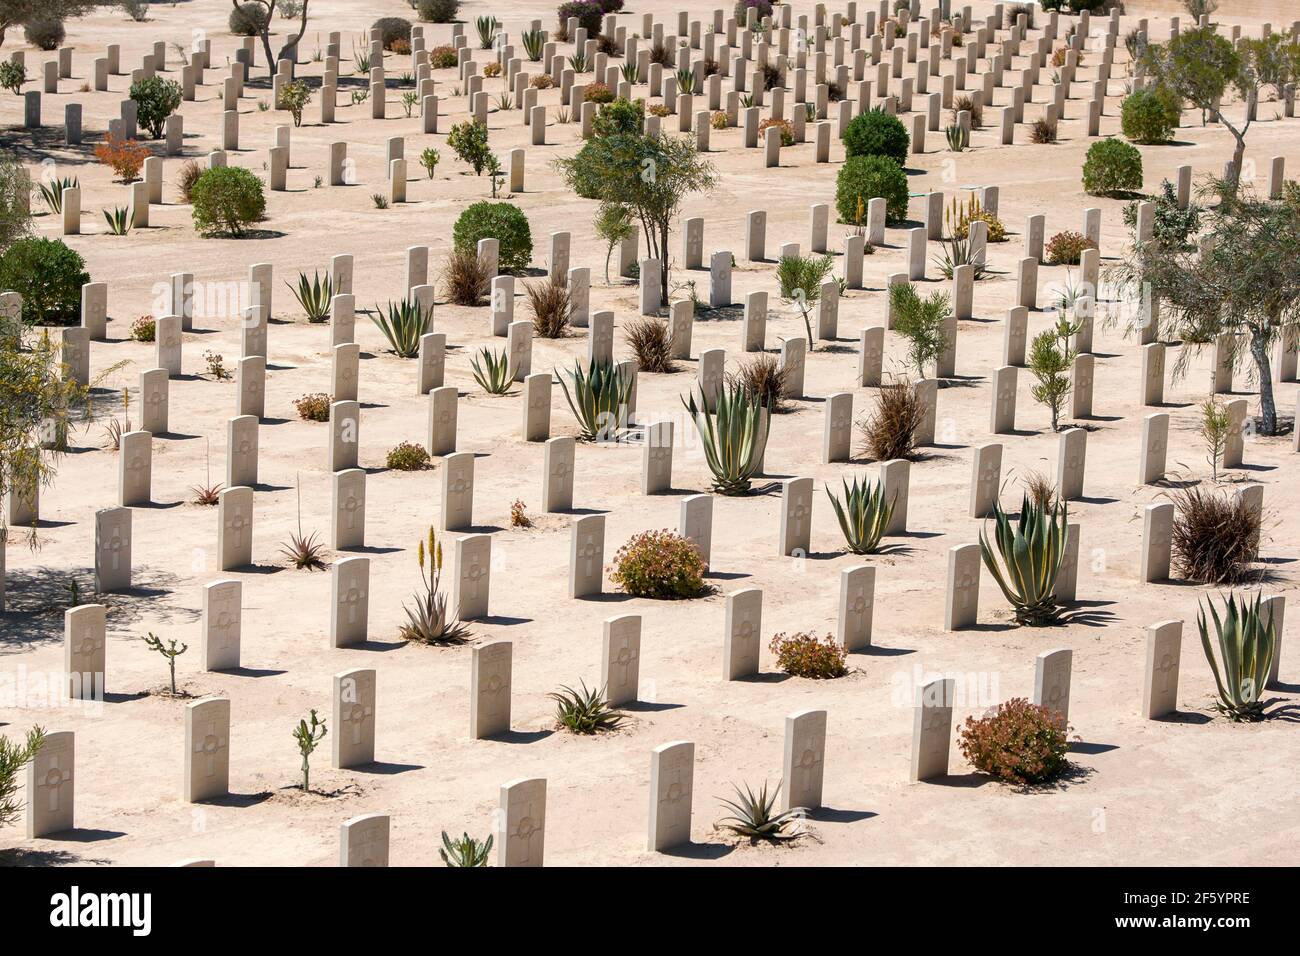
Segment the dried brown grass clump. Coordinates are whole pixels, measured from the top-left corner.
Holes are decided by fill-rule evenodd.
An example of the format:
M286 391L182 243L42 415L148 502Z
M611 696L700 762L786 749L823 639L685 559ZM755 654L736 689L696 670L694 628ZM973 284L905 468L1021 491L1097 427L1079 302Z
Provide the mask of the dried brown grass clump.
M911 458L915 447L916 433L922 422L925 412L924 406L912 384L905 381L898 381L881 387L878 393L876 409L870 418L857 423L869 456L878 461Z
M1262 515L1249 506L1241 497L1195 486L1173 490L1169 495L1176 507L1171 541L1173 566L1176 573L1187 580L1209 584L1232 584L1244 581L1252 576L1251 564L1257 558L1261 535Z
M626 327L628 342L634 353L640 370L648 372L672 372L676 367L670 356L671 333L667 323L651 317L644 317L629 322Z
M1057 488L1049 476L1040 471L1034 471L1028 473L1023 483L1027 497L1034 506L1048 510L1054 507L1057 494Z
M525 290L533 317L534 331L539 336L553 339L562 337L566 333L569 321L570 297L566 281L558 277L553 277L545 281L525 284Z
M760 353L752 358L740 361L736 372L728 377L731 385L743 389L747 394L757 397L761 405L771 413L776 413L784 410L787 379L786 369L780 365L779 359L772 354Z
M444 294L451 303L464 306L479 306L482 302L484 293L490 281L486 264L473 250L460 250L449 253L442 275Z
M971 116L971 128L976 129L983 128L983 102L977 97L966 94L953 98L952 114L954 125L957 121L958 114L963 111L968 111Z
M183 199L187 204L191 199L191 192L195 183L202 174L203 169L195 160L188 160L181 167L176 183Z
M1031 142L1038 144L1053 144L1057 142L1057 122L1041 118L1033 123L1030 129Z

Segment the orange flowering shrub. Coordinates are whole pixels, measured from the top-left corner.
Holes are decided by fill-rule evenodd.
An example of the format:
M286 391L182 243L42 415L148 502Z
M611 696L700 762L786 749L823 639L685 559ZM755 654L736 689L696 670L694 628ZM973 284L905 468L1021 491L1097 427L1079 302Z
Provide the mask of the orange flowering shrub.
M128 183L138 179L143 163L152 154L149 148L133 139L119 139L111 136L95 147L95 154L101 163L112 168L122 182Z
M1047 781L1061 773L1069 764L1066 758L1068 726L1063 725L1047 708L1033 704L1023 698L1013 698L997 707L993 714L980 718L968 717L959 734L959 746L963 755L977 769L1013 783L1039 783Z
M782 147L789 147L794 145L794 134L792 125L786 119L770 118L761 122L758 129L759 143L764 142L764 131L768 128L774 126L778 128Z
M697 597L710 591L703 580L706 566L698 549L691 540L665 529L636 534L615 553L611 579L628 593L635 596L665 599Z
M847 652L829 633L820 638L815 635L802 632L788 635L782 632L774 635L768 648L776 655L778 668L791 675L813 679L831 679L845 676L848 672L846 664Z

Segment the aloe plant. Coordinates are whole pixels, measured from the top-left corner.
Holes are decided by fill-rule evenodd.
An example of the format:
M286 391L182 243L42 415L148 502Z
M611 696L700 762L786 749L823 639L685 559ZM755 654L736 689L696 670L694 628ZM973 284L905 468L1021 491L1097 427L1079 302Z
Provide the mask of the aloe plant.
M439 856L447 867L486 867L495 838L490 834L485 840L480 841L463 832L461 839L451 840L445 830L441 832L443 848L439 849Z
M437 541L434 529L429 527L426 539L421 539L417 547L417 560L421 576L422 590L414 594L414 608L403 606L409 622L399 626L399 635L408 642L445 645L466 643L470 635L469 627L459 620L451 610L441 587L441 576L443 568L443 552L441 542Z
M38 183L38 188L44 202L52 214L61 214L63 210L62 193L67 188L79 187L79 180L75 177L65 177L51 181L48 185L44 183Z
M568 374L572 385L572 390L561 376L560 383L570 407L579 423L582 440L593 441L607 436L616 430L625 419L628 401L634 380L612 362L597 362L593 360L585 370L578 362Z
M707 463L713 476L712 488L720 494L731 496L743 495L749 490L752 478L757 472L766 443L770 421L762 409L760 396L749 392L741 386L733 385L720 390L714 413L698 405L694 393L684 403L694 422L701 437Z
M990 544L982 529L980 533L980 550L985 565L1014 609L1016 623L1031 626L1041 626L1058 621L1061 607L1055 595L1056 581L1064 558L1067 536L1067 508L1063 501L1055 505L1037 505L1024 495L1018 520L1014 528L1008 515L995 502L993 517L995 524L994 545Z
M323 278L316 271L310 281L304 273L300 273L296 287L286 282L310 323L320 323L326 321L330 315L333 293L331 276L327 273Z
M1266 703L1260 696L1267 682L1277 648L1277 632L1271 611L1263 613L1260 594L1256 593L1252 602L1230 595L1224 602L1224 612L1221 618L1211 599L1207 599L1221 658L1222 668L1214 653L1203 606L1198 608L1197 623L1203 649L1213 672L1219 698L1215 707L1233 720L1258 720L1265 716Z
M425 310L418 301L406 298L398 302L389 301L386 312L376 305L376 314L371 318L384 334L398 356L405 358L413 358L418 355L420 338L427 330L431 317L431 310Z
M965 128L959 125L954 124L946 127L945 131L946 137L950 150L954 152L962 152L969 144L969 133Z
M634 61L628 61L620 65L620 71L623 79L631 85L636 85L639 81L639 73L638 64Z
M536 62L541 60L544 52L545 34L540 30L526 30L521 35L521 39L528 61Z
M475 22L481 48L485 50L492 48L500 23L495 16L478 16Z
M477 355L470 357L474 380L489 394L502 395L509 391L513 378L509 365L507 350L503 349L498 353L486 347L480 349Z
M852 485L843 481L843 500L833 494L828 486L826 492L834 509L849 550L857 554L867 554L875 552L889 524L895 502L892 497L888 502L884 498L883 482L872 483L855 479Z
M695 74L693 70L685 68L679 68L676 72L676 79L679 92L686 94L692 94L695 90Z
M781 787L780 782L769 796L767 782L765 781L757 795L746 783L743 790L734 783L735 799L719 798L723 806L732 811L731 815L718 820L718 825L740 835L754 839L777 840L795 835L786 832L787 828L807 813L806 808L793 808L780 812L776 812L776 804Z
M586 73L587 59L585 53L578 52L568 57L568 62L570 66L576 74Z
M102 210L111 234L120 236L129 234L131 227L131 215L129 207L123 206Z
M602 688L589 689L581 682L581 691L562 684L560 691L548 695L557 705L557 722L574 733L588 735L616 729L626 718L611 706Z
M973 280L977 281L988 277L988 270L984 259L972 260L972 244L969 237L954 237L941 241L941 256L935 256L932 260L946 279L952 279L957 266L972 265L974 269Z

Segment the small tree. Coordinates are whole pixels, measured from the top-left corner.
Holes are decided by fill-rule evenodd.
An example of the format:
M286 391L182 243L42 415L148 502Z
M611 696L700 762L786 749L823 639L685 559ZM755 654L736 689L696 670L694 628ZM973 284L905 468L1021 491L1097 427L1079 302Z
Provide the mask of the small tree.
M179 83L157 76L143 78L131 84L129 96L136 104L139 123L145 128L153 139L162 137L166 120L180 105L182 98L182 90Z
M309 792L310 757L327 732L325 720L318 718L317 710L311 709L308 719L302 719L292 733L297 742L300 754L302 758L301 769L303 776L302 792Z
M598 208L594 224L596 234L606 243L605 274L605 283L610 284L609 265L614 249L633 235L635 231L631 213L626 206L619 203L602 202Z
M268 69L274 73L278 61L285 58L287 54L297 46L305 32L310 0L300 0L301 6L298 12L299 20L297 33L291 36L281 48L278 54L273 54L270 41L273 19L278 5L283 6L283 0L232 0L232 8L238 12L242 6L255 4L265 9L265 15L253 21L257 34L261 39Z
M820 298L822 284L833 269L833 257L829 254L822 256L783 256L778 265L777 274L781 298L798 309L805 324L809 351L815 348L814 335L810 317L813 308Z
M18 796L18 773L36 756L44 742L44 733L41 727L35 725L26 735L24 743L18 744L5 737L0 737L0 827L10 825L24 806Z
M311 89L304 80L298 79L285 84L281 91L279 107L290 112L294 122L295 127L301 127L303 112L311 97Z
M1070 338L1080 331L1083 323L1071 323L1062 313L1054 326L1041 332L1032 340L1028 368L1038 382L1030 388L1033 398L1050 410L1052 431L1058 431L1061 411L1072 386L1070 375L1076 352L1069 347Z
M927 365L937 361L949 344L945 326L951 313L949 294L938 290L925 298L921 297L911 283L892 285L889 292L891 310L894 317L894 329L907 339L909 361L919 377L924 378Z
M421 153L419 159L420 165L425 169L429 179L433 179L435 175L437 165L440 161L440 153L436 148L430 147L426 147Z
M1235 367L1251 358L1260 394L1259 433L1272 436L1278 433L1269 354L1277 342L1300 332L1300 272L1294 265L1300 258L1300 197L1293 191L1284 202L1257 198L1248 187L1213 179L1201 190L1220 199L1203 213L1201 250L1152 242L1135 243L1120 263L1108 271L1108 277L1132 298L1159 302L1157 334L1164 340L1209 342L1225 334L1232 347L1229 359ZM1198 348L1181 348L1174 372L1182 375Z
M144 639L148 648L159 653L167 660L169 668L171 693L174 697L177 693L175 672L176 658L188 650L188 644L181 644L178 648L176 639L171 639L164 645L163 641L150 631Z
M1207 459L1212 469L1212 479L1217 481L1217 469L1224 453L1231 428L1231 418L1225 406L1212 394L1200 404L1201 420L1200 433L1207 451Z
M488 130L485 124L475 121L467 121L453 125L449 133L447 143L457 156L473 168L476 175L481 175L492 155L488 145Z
M24 25L34 20L55 20L62 21L87 14L100 4L97 0L0 0L0 47L4 42L9 27Z

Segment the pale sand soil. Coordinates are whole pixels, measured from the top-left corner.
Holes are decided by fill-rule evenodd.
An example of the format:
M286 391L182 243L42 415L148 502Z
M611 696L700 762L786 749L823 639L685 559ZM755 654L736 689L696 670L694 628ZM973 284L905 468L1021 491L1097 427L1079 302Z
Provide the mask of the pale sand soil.
M990 372L998 363L1026 216L1045 212L1048 233L1081 228L1084 208L1103 208L1103 257L1116 255L1126 238L1119 202L1081 193L1083 100L1070 102L1060 144L999 147L988 129L959 157L931 132L926 155L911 160L913 192L997 183L1012 242L990 248L998 277L976 285L974 320L961 323L957 386L939 392L940 446L912 468L911 528L902 552L877 558L876 653L852 656L853 676L826 684L776 675L765 647L761 680L720 681L724 594L686 603L567 599L568 518L548 515L532 531L508 528L511 500L539 507L542 446L520 441L520 397L486 398L470 378L468 355L488 343L488 310L437 305L436 327L449 335L447 381L461 388L459 447L476 453L475 524L494 530L491 623L474 625L475 638L514 640L513 736L492 742L468 740L469 650L403 646L395 633L417 578L413 546L437 514L438 474L385 472L384 453L401 440L424 441L426 404L414 396L414 364L385 353L380 333L361 316L361 464L368 469L368 553L371 559L370 646L332 652L327 646L329 575L284 570L276 549L295 528L295 478L301 481L304 530L329 531L326 426L298 421L291 400L329 387L329 328L303 324L282 281L354 253L358 308L398 296L406 246L428 243L436 275L458 210L488 192L445 148L445 130L464 113L462 100L442 98L443 134L423 138L390 89L390 120L370 121L368 107L340 106L338 126L321 128L314 100L294 137L290 192L270 194L266 240L198 240L173 183L181 161L167 160L164 205L151 208L153 227L123 239L105 235L99 208L128 201L88 151L48 150L83 186L84 234L69 240L110 288L110 341L91 346L94 370L127 360L110 385L136 387L140 370L154 366L153 346L124 341L131 319L150 310L153 284L182 269L204 282L242 280L252 262L275 263L275 310L254 535L255 571L226 574L215 569L216 512L185 503L204 474L208 440L214 479L223 473L225 421L233 412L234 384L202 378L204 350L239 356L236 318L199 319L185 342L185 374L170 387L174 435L154 441L154 507L134 510L137 595L116 597L109 619L108 702L98 716L30 707L0 710L8 735L35 723L77 732L77 837L24 842L20 823L0 838L35 861L164 864L192 856L253 865L334 864L341 821L367 811L393 814L393 864L434 862L439 830L489 832L500 783L534 774L548 778L547 861L553 864L661 864L719 859L731 864L975 863L1232 864L1293 862L1297 824L1295 723L1234 726L1212 712L1213 683L1193 628L1199 587L1136 583L1143 508L1161 492L1135 483L1141 424L1138 350L1116 330L1100 331L1084 500L1071 509L1083 528L1078 593L1100 620L1047 630L1015 629L995 584L983 574L979 628L951 634L941 630L947 549L976 540L979 523L967 517L972 446L989 440ZM973 774L954 747L949 780L908 784L913 671L989 675L996 699L1032 695L1035 653L1074 648L1072 723L1084 744L1072 757L1083 773L1049 792L1024 796ZM5 670L54 671L62 666L61 613L26 614L75 574L89 584L95 509L114 504L117 462L94 425L42 495L43 550L8 547L11 613L0 618ZM833 630L840 570L854 565L819 486L808 560L776 557L779 493L715 501L713 556L719 589L764 588L764 631ZM832 201L841 150L816 167L810 145L787 150L774 171L731 130L712 135L722 188L686 202L682 214L706 216L706 251L732 249L742 261L745 211L767 208L769 256L785 241L808 242L809 205ZM903 268L903 231L890 229L887 246L866 260L866 286L841 301L840 342L808 357L807 399L774 421L766 466L773 477L876 475L876 463L819 465L824 395L852 389L857 416L871 409L875 390L853 388L858 329L883 323L884 277ZM780 778L784 716L811 706L829 710L825 804L811 838L779 851L738 847L711 830L731 782ZM104 11L70 26L75 75L44 106L50 125L72 97L85 103L87 130L104 130L129 78L112 77L110 93L75 94L105 42L121 41L123 70L135 66L156 37L186 42L192 27L210 29L218 66L235 47L224 28L228 4L200 0L155 8L147 26ZM681 495L709 489L701 456L677 449L672 495L639 495L640 448L579 446L575 505L607 512L606 557L638 530L676 526ZM231 802L198 807L181 802L183 702L140 694L165 681L165 664L138 639L147 629L191 643L179 666L185 691L232 698ZM596 740L554 733L549 690L599 678L601 620L625 612L643 614L642 705L624 730ZM293 794L298 760L290 729L312 706L328 714L331 675L355 666L378 669L378 767L360 771L329 771L328 738L316 755L313 783L338 798ZM577 127L548 127L548 146L529 148L526 191L513 198L532 220L536 264L544 265L550 231L573 232L572 264L593 268L592 308L613 308L621 325L635 312L635 288L603 285L603 251L590 236L591 205L566 193L548 162L575 149ZM678 738L696 741L694 847L674 856L644 852L650 748ZM1277 580L1268 589L1295 596L1295 462L1289 437L1252 441L1226 482L1261 481L1274 523L1263 551ZM224 576L244 581L243 674L198 673L200 587ZM1185 619L1178 719L1152 722L1139 717L1146 624ZM1003 437L1007 503L1017 497L1016 476L1054 468L1057 442L1022 373L1016 435ZM1205 477L1194 406L1209 385L1208 355L1167 388L1172 467ZM1148 192L1186 162L1200 174L1223 167L1231 146L1223 130L1185 127L1174 146L1142 147ZM378 212L369 195L383 186L384 139L405 134L408 159L434 141L444 154L435 183L413 165L408 204ZM1248 144L1262 177L1274 154L1300 169L1300 127L1266 102ZM278 116L255 109L261 90L240 102L243 150L230 159L263 175ZM218 141L219 85L210 81L185 113L187 156L201 157ZM674 374L640 376L639 409L677 418L695 361ZM321 30L361 31L380 13L406 14L406 4L316 3ZM336 139L347 139L360 185L311 189ZM736 360L740 313L695 324L693 352L721 346ZM534 343L533 370L569 365L587 346L580 336ZM502 153L528 139L519 111L491 115L492 143ZM40 161L21 129L21 100L0 98L4 141ZM1297 610L1282 646L1283 700L1296 700ZM775 286L772 267L740 263L732 297ZM793 312L769 317L768 346L803 332ZM559 387L553 393L552 435L577 433ZM527 4L504 17L512 33L533 16L552 19L550 6ZM1117 132L1122 70L1116 71L1102 133ZM901 341L889 334L887 369L902 370ZM1279 385L1279 407L1290 416L1298 388ZM1043 267L1040 300L1066 270ZM983 711L982 701L958 704L955 720ZM672 19L676 5L636 6ZM490 6L469 3L461 14L471 21ZM1031 335L1050 320L1035 312ZM444 96L455 78L437 74Z

